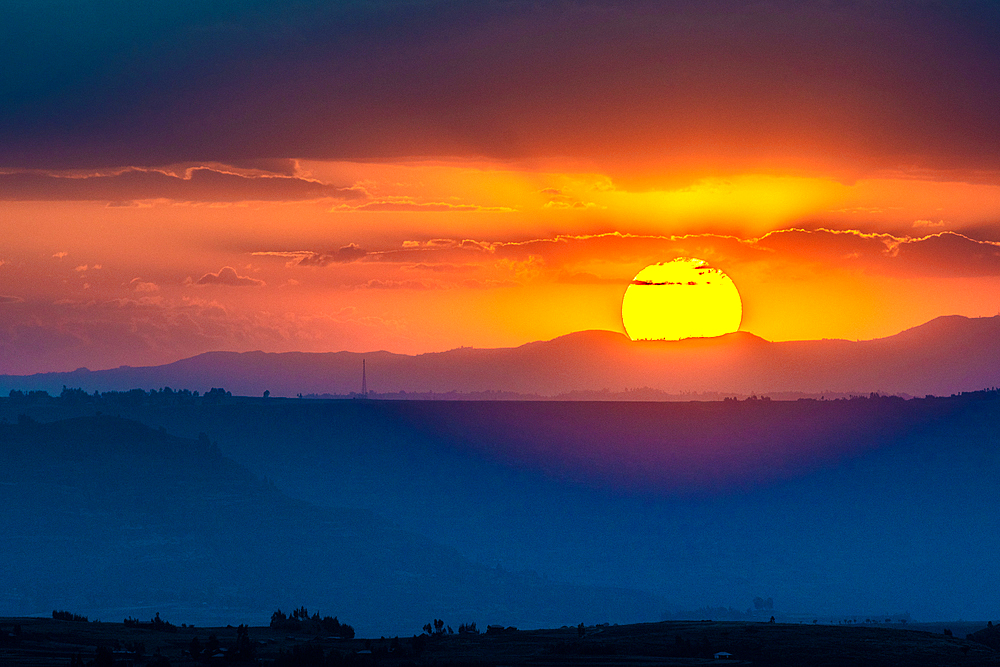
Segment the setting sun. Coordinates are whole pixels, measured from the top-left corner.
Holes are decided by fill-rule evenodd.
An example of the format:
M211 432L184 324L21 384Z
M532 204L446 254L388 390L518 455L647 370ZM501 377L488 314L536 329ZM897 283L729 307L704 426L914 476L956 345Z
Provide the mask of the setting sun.
M742 317L742 305L739 293L733 281L721 270L711 267L703 260L692 258L678 258L671 261L648 266L637 274L625 292L622 304L622 320L627 333L632 340L679 340L684 338L720 336L738 330Z

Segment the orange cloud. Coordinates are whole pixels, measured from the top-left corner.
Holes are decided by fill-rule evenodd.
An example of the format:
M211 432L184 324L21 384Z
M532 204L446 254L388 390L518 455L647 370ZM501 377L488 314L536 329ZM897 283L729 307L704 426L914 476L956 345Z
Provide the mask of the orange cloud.
M202 285L220 285L233 287L254 286L258 287L266 285L264 281L244 276L239 276L234 268L228 266L223 268L217 273L207 273L197 280L195 284Z
M402 200L385 200L381 201L373 201L358 205L341 204L330 210L335 211L399 212L510 212L516 210L509 207L483 206L472 204L456 204L444 202L421 202Z

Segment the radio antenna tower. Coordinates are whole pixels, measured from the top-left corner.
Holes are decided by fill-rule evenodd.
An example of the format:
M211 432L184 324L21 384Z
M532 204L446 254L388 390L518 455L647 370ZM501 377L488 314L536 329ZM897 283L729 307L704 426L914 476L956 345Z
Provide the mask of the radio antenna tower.
M366 372L365 359L363 359L362 378L362 397L367 399L368 395L366 377Z

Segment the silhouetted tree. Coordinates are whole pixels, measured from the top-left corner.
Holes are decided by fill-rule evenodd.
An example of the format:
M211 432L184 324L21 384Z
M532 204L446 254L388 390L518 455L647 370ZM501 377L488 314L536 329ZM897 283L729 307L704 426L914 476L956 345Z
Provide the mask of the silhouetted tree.
M280 609L271 614L270 628L296 631L300 630L316 632L323 632L346 639L352 639L355 635L355 631L350 625L340 623L336 617L321 617L318 611L310 617L305 607L293 610L290 616L286 616Z
M249 629L247 625L241 624L237 629L237 640L236 645L230 655L231 660L238 663L247 663L254 662L255 658L255 648L249 637Z
M52 613L52 618L56 620L61 620L83 622L88 622L88 618L84 616L75 614L67 611L58 611L54 610Z

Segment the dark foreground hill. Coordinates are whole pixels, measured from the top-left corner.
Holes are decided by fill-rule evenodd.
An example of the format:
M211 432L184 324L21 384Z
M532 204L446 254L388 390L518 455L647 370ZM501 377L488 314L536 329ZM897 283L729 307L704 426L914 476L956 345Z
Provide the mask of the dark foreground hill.
M71 609L94 618L150 617L150 608L198 624L230 618L237 622L266 619L274 609L306 605L349 617L359 631L397 634L416 630L432 618L446 618L455 625L472 620L539 626L580 618L642 619L655 615L664 603L647 594L553 583L532 575L510 573L472 563L454 550L402 529L366 510L322 507L290 498L224 455L206 438L187 440L117 417L93 416L40 424L23 417L19 423L0 425L0 547L0 609L9 614L37 613L52 609ZM352 466L351 460L338 460L334 466Z
M1000 548L1000 516L996 511L996 481L1000 476L1000 392L984 392L954 397L905 400L886 396L834 401L740 401L669 403L314 401L291 399L195 399L159 394L136 402L48 399L31 402L0 399L0 416L15 422L19 413L42 419L113 411L193 439L202 431L256 475L270 477L283 492L346 521L346 506L368 510L458 552L406 562L401 555L393 573L373 572L380 596L393 594L389 583L417 574L400 599L407 608L417 603L418 628L431 618L536 627L566 623L687 618L808 620L883 619L996 619L1000 574L994 559ZM644 590L658 608L622 597L618 607L593 598L594 615L573 616L566 599L553 595L516 596L485 586L492 608L462 619L468 608L429 596L458 587L455 565L440 567L440 562L483 562L485 573L507 582L511 572L537 571L527 582L565 581L596 588ZM295 545L278 554L238 535L249 551L275 563L271 577L290 589L275 605L307 604L357 620L353 606L396 613L389 597L344 597L327 571L317 565L320 596L295 599L314 589L299 574L298 563L312 564ZM383 544L381 527L369 540L357 525L339 542L305 523L282 524L287 536L311 530L338 558L359 559ZM208 603L249 584L222 571ZM196 552L220 527L206 524L193 548ZM455 600L479 604L488 599L471 589ZM774 608L763 613L753 605L755 597L774 599ZM57 535L43 544L65 551L72 542ZM156 487L152 476L142 487L169 495L173 486ZM203 465L195 452L181 468ZM197 525L202 516L193 509L185 524ZM362 579L343 590L370 590ZM543 618L529 625L517 612ZM86 614L88 610L67 600L64 606Z
M945 635L895 628L697 621L574 628L528 631L508 631L392 639L363 639L345 640L257 627L248 628L251 658L284 667L306 667L326 665L353 665L366 667L459 666L549 666L689 667L702 664L775 666L862 667L902 666L915 667L989 667L1000 665L1000 653L982 643ZM86 623L40 619L0 618L0 659L6 667L65 667L77 654L86 661L96 658L99 647L118 648L118 660L136 658L125 649L141 646L146 661L158 655L173 665L230 664L234 660L219 658L197 662L189 657L193 638L203 648L214 634L220 647L234 654L239 646L237 628L178 628L171 633L126 627L117 623ZM714 659L716 653L729 653L726 659ZM16 624L20 634L7 637Z
M0 377L0 395L12 389L40 389L57 393L64 386L103 391L171 387L202 391L221 386L238 395L259 396L266 390L276 397L302 394L346 394L360 391L362 359L367 361L368 387L378 392L511 392L529 396L552 396L575 392L647 387L669 393L706 392L727 394L852 393L950 394L1000 385L1000 317L978 318L942 317L891 337L867 341L826 340L771 343L743 331L718 338L663 342L631 342L624 335L607 331L587 331L507 349L461 349L413 356L385 352L351 353L315 353L211 352L163 366Z

